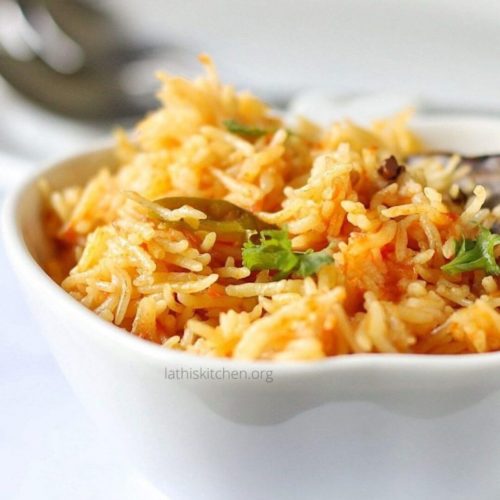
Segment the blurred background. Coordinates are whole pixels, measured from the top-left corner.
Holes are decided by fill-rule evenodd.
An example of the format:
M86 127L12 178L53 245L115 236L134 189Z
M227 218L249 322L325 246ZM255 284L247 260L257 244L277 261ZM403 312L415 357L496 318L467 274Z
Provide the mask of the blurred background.
M0 0L0 197L39 163L88 147L109 134L113 125L131 126L135 119L154 107L155 80L152 73L158 69L190 76L200 72L196 54L207 51L214 59L224 80L253 91L278 108L299 112L324 123L348 115L362 121L412 104L421 113L464 113L500 115L500 8L498 0L291 0ZM163 498L127 471L119 458L101 446L101 437L76 402L32 323L0 244L0 302L3 306L0 337L0 478L3 499L142 499Z
M500 69L497 63L500 40L500 9L496 0L380 0L374 3L367 0L250 1L236 0L127 0L0 0L0 184L12 183L37 161L81 147L108 133L110 126L118 123L127 125L154 105L155 69L191 76L199 71L196 55L203 51L212 55L224 80L252 90L277 107L287 107L322 121L344 115L365 118L411 104L426 112L446 111L488 114L500 112Z

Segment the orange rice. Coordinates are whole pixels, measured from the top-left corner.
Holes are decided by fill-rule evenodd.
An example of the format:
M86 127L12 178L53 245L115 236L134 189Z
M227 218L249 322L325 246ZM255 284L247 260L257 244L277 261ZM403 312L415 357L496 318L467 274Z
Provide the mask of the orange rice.
M77 300L103 318L139 336L166 347L204 355L253 360L313 360L335 355L369 352L455 354L500 350L500 280L479 270L450 276L440 268L454 256L456 238L477 236L478 224L490 228L500 216L500 211L483 209L487 191L478 185L463 206L453 200L459 178L467 173L456 156L444 164L433 158L410 164L395 179L387 180L378 170L391 155L402 165L410 155L423 151L423 147L408 127L410 111L375 123L367 130L345 120L324 130L301 118L294 125L286 124L256 97L220 83L210 58L201 56L206 75L192 81L161 73L160 108L146 117L131 136L118 132L116 150L121 164L115 172L104 167L88 184L49 193L49 230L65 250L50 268L59 270L61 286ZM164 220L153 217L148 210L125 194L131 191L151 200L169 196L192 196L229 201L288 231L295 251L327 249L334 260L312 276L274 280L270 271L251 271L242 265L241 245L219 240L216 233L174 228L168 221L202 219L205 215L190 207L165 212ZM260 137L244 137L226 130L226 119L272 132ZM72 269L67 274L62 263L69 251Z

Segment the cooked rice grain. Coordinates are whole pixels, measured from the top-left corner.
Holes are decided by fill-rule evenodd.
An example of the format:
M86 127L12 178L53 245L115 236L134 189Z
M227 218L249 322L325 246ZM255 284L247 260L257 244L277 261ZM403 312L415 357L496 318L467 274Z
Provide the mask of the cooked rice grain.
M252 360L312 360L337 355L365 352L459 354L500 350L499 278L478 271L449 277L440 267L455 255L457 237L475 238L478 222L490 228L500 216L500 208L490 211L483 207L487 192L479 185L463 208L457 208L458 182L466 173L457 156L444 163L439 157L405 163L409 155L423 151L422 147L407 125L411 112L404 112L364 129L346 120L324 130L301 118L292 129L255 96L220 83L210 58L201 57L206 75L193 81L161 74L160 108L144 119L130 138L122 131L117 132L117 155L121 163L115 174L104 166L84 187L76 186L53 192L44 187L48 202L47 231L58 242L59 254L46 266L69 294L106 320L165 347L206 355ZM252 272L242 264L240 244L219 240L216 233L196 230L206 214L187 205L171 211L153 202L164 196L192 196L227 200L256 213L263 221L286 228L295 251L328 249L335 263L323 266L315 276L302 279L296 275L276 282L269 271ZM390 155L407 168L389 182L377 172ZM231 133L224 124L228 119L265 132L260 138Z

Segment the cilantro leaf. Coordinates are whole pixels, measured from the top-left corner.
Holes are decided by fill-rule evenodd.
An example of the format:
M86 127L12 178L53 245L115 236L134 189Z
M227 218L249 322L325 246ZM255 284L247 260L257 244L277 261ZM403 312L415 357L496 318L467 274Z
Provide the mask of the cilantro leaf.
M277 270L284 276L288 274L299 265L299 258L293 253L290 241L285 231L277 230L264 230L259 233L260 242L256 243L252 241L253 234L247 242L243 246L242 255L244 265L251 270L261 270L265 269L272 270Z
M325 251L321 251L319 252L306 252L300 256L300 260L299 265L296 271L298 275L303 277L310 276L317 273L322 266L329 264L333 262L333 258Z
M266 135L271 131L255 127L249 126L241 123L234 120L225 120L223 123L229 132L239 135L256 138Z
M333 262L333 258L324 251L316 252L310 250L306 252L293 252L291 242L286 232L282 230L264 230L259 233L259 240L256 244L253 240L256 233L252 234L249 239L243 246L242 254L243 264L251 270L273 270L278 271L275 279L281 279L286 277L293 273L299 276L304 277L317 273L322 266Z
M487 228L481 228L477 240L463 239L457 242L457 249L455 258L447 264L441 267L442 270L451 275L469 271L482 270L489 275L500 275L500 266L496 261L494 253L494 248L500 244L500 235L491 233Z

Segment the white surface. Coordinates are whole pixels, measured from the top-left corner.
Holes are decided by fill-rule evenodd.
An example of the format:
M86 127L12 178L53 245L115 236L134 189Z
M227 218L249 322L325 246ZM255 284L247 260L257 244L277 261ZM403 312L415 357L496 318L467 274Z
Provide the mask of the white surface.
M498 48L500 44L500 11L498 0L360 0L313 0L303 1L281 0L197 0L191 1L159 0L105 0L97 3L106 5L127 24L129 31L140 37L154 37L210 53L231 81L242 82L250 88L292 94L305 88L318 87L338 95L359 92L391 92L421 96L441 106L500 111L500 67L498 63Z
M6 257L4 247L0 242L0 302L1 306L0 341L0 496L7 500L87 500L91 498L98 500L155 500L166 499L130 469L116 454L103 444L103 437L89 419L59 370L38 327L32 318Z
M93 143L104 135L109 134L109 130L90 125L85 125L53 114L33 106L6 85L0 77L0 191L10 187L23 178L33 166L41 161L45 161L59 154L70 154L77 150Z
M166 381L163 375L165 369L232 368L237 365L225 360L196 357L163 349L117 330L78 304L43 275L23 248L15 230L14 213L18 215L21 227L30 227L26 239L36 227L37 190L35 180L22 191L5 212L7 225L3 233L16 269L66 376L89 412L149 477L179 499L312 498L362 498L412 500L435 498L446 500L491 499L500 497L500 480L495 466L500 460L500 353L471 356L436 357L403 355L349 356L311 364L238 363L239 370L273 370L274 383L221 381ZM473 150L484 126L489 133L493 121L470 120L468 135L465 119L431 121L427 131L439 145L439 138L455 137L457 150ZM101 153L78 158L43 173L55 186L74 181L79 171L89 173L92 162L102 161ZM34 251L44 250L44 242L36 238L28 243ZM498 144L500 148L500 121L496 121ZM424 120L419 121L420 131L426 132Z

